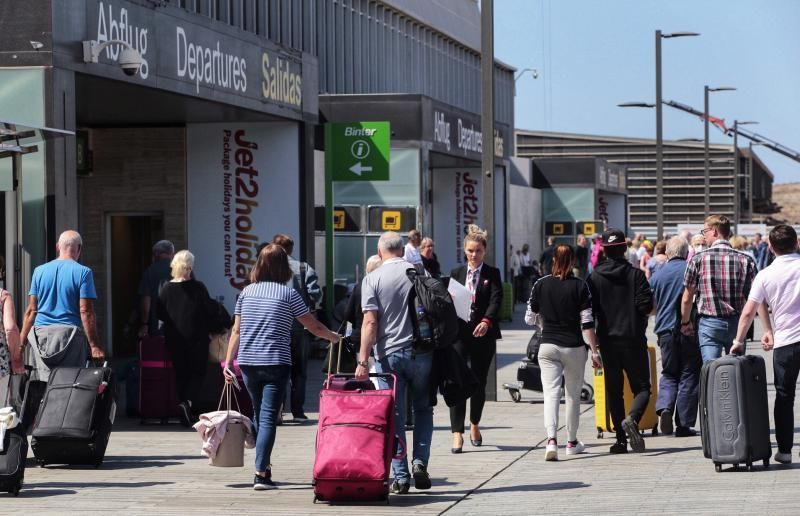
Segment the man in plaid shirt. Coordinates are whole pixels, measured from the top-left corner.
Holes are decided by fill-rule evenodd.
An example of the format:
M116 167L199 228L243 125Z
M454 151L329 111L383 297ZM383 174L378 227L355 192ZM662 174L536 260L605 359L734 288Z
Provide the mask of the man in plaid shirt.
M744 307L757 271L756 263L749 255L734 250L729 242L730 234L730 222L727 217L720 215L713 215L706 218L702 233L709 248L693 256L688 265L684 277L685 290L683 296L681 310L681 332L690 337L695 332L691 319L691 310L695 294L698 319L697 324L698 339L703 363L721 357L723 347L728 352L736 335L740 315Z

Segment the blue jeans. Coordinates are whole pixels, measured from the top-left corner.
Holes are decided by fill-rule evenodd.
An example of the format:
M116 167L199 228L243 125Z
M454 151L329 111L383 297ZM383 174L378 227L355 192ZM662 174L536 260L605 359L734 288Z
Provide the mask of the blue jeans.
M284 397L287 383L291 370L291 366L287 365L255 366L240 365L244 382L253 404L255 414L253 420L254 429L256 434L256 448L255 471L260 472L266 471L270 465L271 453L274 445L276 432L276 424L282 401Z
M722 318L716 317L700 316L698 323L698 337L701 355L704 363L714 360L721 357L723 348L727 354L732 346L732 342L736 335L738 327L739 315L736 315Z
M678 427L691 427L695 425L697 414L699 390L699 375L702 363L696 339L692 337L687 337L676 331L663 333L658 336L658 344L661 350L662 370L656 407L656 411L659 415L664 409L668 409L674 413L675 422Z
M396 432L405 446L406 392L409 385L414 416L413 445L413 464L421 464L427 467L433 431L433 408L431 404L431 377L433 352L415 355L410 347L393 353L380 360L381 371L394 373L397 382L395 387L396 393ZM401 483L409 483L409 470L407 458L392 461L392 469L394 478Z

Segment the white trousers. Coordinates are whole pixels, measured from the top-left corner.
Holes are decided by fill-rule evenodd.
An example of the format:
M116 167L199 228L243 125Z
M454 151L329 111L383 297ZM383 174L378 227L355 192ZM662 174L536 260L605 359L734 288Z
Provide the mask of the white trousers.
M575 347L564 347L548 343L542 343L539 350L538 357L543 387L544 401L544 424L548 438L556 438L559 421L559 414L562 379L563 374L565 392L568 441L573 441L577 440L580 410L580 398L588 352L585 346Z

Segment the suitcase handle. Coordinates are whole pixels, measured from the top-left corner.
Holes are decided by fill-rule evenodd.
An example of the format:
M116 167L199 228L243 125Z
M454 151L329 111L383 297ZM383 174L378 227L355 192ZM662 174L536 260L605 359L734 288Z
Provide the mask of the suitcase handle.
M89 368L92 364L93 363L92 359L88 359L90 360L87 360L85 368ZM105 360L104 359L102 366L103 368L107 368L108 366L108 362Z
M396 398L396 376L392 373L369 373L368 377L372 378L391 379L391 386L394 398ZM338 373L336 374L329 374L326 383L328 387L331 381L335 378L355 378L355 373Z

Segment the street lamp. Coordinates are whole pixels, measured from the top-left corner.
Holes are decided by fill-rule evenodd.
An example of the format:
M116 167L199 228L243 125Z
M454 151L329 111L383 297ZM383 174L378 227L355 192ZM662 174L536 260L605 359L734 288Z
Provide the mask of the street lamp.
M538 79L538 70L533 68L525 68L520 71L517 74L514 78L514 86L513 91L515 97L516 95L516 83L526 72L530 72L533 79Z
M664 218L663 193L663 134L662 111L662 91L661 40L682 37L700 36L700 33L683 31L670 33L664 33L660 30L655 30L656 98L654 104L639 102L634 102L619 104L620 107L655 107L656 111L656 201L657 207L656 222L658 237L660 240L663 234Z
M658 240L663 237L664 212L663 199L663 133L662 110L662 77L661 54L661 40L682 37L688 37L699 36L699 33L683 31L664 34L659 30L655 30L656 89L656 97L655 101L656 115L656 182L657 204L657 222Z
M706 219L710 214L710 185L709 150L709 92L730 91L735 91L737 88L725 86L712 88L705 84L704 89L704 138L705 142L704 147L704 189L705 207L704 211Z
M738 145L738 128L742 125L753 125L759 123L756 121L742 121L734 120L733 128L734 134L734 163L734 193L735 197L734 204L734 221L737 226L740 222L741 215L740 202L740 159Z

